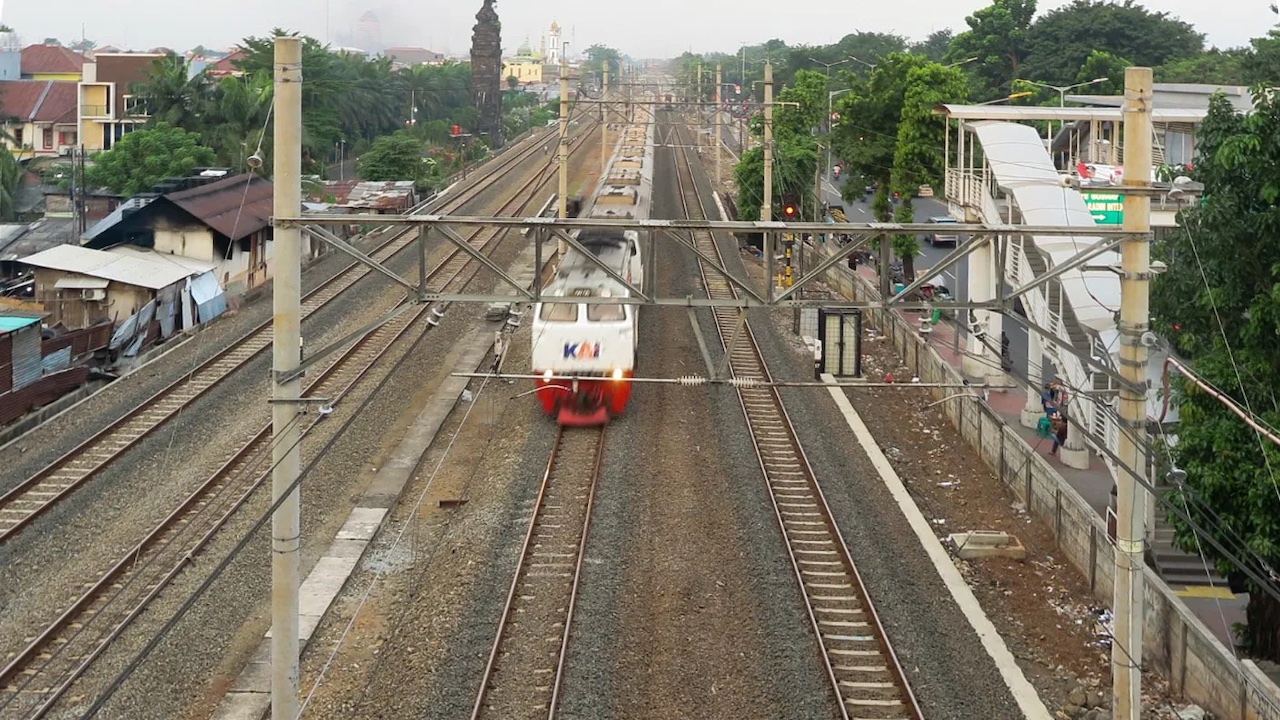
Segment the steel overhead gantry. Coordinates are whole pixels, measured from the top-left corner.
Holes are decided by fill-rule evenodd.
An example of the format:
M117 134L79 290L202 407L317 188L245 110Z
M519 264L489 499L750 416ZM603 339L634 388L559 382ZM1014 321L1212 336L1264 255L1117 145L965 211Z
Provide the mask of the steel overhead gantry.
M1004 244L1006 238L1024 235L1053 236L1079 236L1079 228L997 224L956 224L953 231L974 238L951 252L902 289L887 297L866 301L832 301L799 297L798 290L821 278L826 271L875 239L900 234L926 234L937 227L926 223L834 223L759 221L718 221L679 219L625 219L461 216L443 215L316 214L299 217L273 218L275 228L313 228L314 235L363 262L369 260L330 233L315 228L329 225L418 226L421 231L433 231L483 264L516 292L519 302L538 302L551 296L544 295L539 281L531 291L520 286L503 270L474 251L454 228L467 227L492 227L525 231L520 234L528 241L536 243L535 251L540 260L542 242L554 238L581 250L573 231L588 229L632 230L666 238L670 243L692 250L708 267L744 293L735 300L667 296L647 292L624 280L590 253L583 254L611 277L627 286L632 298L578 298L576 302L653 305L732 307L818 307L929 310L938 307L985 309L999 312L1010 310L1014 299L1046 281L1101 254L1134 234L1120 228L1098 227L1089 231L1100 240L1082 244L1077 256L1023 286L989 301L938 304L910 300L911 293L948 264L955 262L981 246ZM784 290L769 286L763 293L747 285L720 263L700 252L684 233L693 230L727 233L764 233L767 242L780 234L845 234L853 239L801 274ZM475 302L511 302L510 294L429 293L418 278L403 278L373 262L373 269L416 293L418 301ZM766 266L772 271L773 257L766 255ZM654 243L655 254L661 243ZM1139 233L1149 239L1150 233Z

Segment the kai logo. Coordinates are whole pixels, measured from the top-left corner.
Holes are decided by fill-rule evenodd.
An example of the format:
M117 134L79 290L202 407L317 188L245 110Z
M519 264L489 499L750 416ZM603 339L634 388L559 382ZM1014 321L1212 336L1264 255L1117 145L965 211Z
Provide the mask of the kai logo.
M563 359L599 359L601 351L601 345L598 343L582 342L580 343L565 343L563 346Z

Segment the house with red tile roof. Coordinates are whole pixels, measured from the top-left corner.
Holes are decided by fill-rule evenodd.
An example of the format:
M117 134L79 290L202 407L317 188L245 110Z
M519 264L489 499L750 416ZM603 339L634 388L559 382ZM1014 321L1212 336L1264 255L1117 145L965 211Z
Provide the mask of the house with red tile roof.
M78 140L77 82L49 80L12 80L0 82L0 119L7 136L0 141L21 159L67 155Z
M243 59L249 54L243 49L239 48L235 48L231 53L207 66L205 72L210 78L238 77L244 74L236 64Z
M21 78L27 80L61 80L77 82L81 81L86 58L78 52L59 45L38 44L25 47L21 51Z

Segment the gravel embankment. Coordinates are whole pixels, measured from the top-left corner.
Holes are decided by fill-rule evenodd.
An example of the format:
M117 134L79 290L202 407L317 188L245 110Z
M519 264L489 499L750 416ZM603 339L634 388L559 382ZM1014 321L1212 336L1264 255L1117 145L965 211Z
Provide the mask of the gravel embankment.
M264 529L215 582L189 614L181 620L104 710L102 717L208 717L228 684L269 626L269 530ZM412 354L303 481L303 573L307 571L345 519L355 495L369 482L374 468L397 443L422 402L452 368L451 351L460 338L474 334L484 307L468 304L451 307L446 320L411 349L404 343L382 360L377 372L304 442L304 466L330 438L396 359L408 352ZM207 576L269 504L264 491L253 499L248 510L235 517L204 553L123 639L109 650L82 685L84 694L92 697L156 631ZM522 241L509 239L494 259L501 265L508 264L519 250ZM373 280L386 302L397 292L388 282ZM493 287L492 279L483 273L470 290ZM371 306L367 301L352 300L350 307ZM155 688L167 688L162 698L158 698ZM483 194L490 198L500 191L495 189Z
M595 515L564 685L563 715L567 718L650 718L831 717L835 711L822 684L820 658L806 633L800 595L794 581L734 392L723 389L641 384L626 415L610 427L612 447ZM641 323L641 375L667 377L707 373L685 310L645 308ZM658 277L663 294L700 293L693 256L661 238ZM679 217L675 183L657 183L655 217ZM659 153L657 171L672 178L670 150ZM714 328L707 313L699 320L705 331Z
M309 691L336 646L371 581L377 583L325 675L308 714L318 718L389 716L404 717L465 717L473 704L512 576L556 427L539 413L533 397L511 398L522 385L491 382L481 391L481 381L473 381L474 404L460 403L421 462L398 507L364 563L337 602L331 621L325 623L304 663L303 686ZM527 326L513 335L505 368L526 368L529 361L529 331ZM466 504L457 508L439 508L439 500L465 498Z
M82 583L105 572L121 553L135 544L270 419L269 410L259 399L269 394L270 355L265 353L184 410L178 417L139 443L79 491L0 548L0 561L5 567L0 593L0 652L9 652L53 619ZM392 301L386 284L369 275L350 289L348 299L323 308L303 324L304 335L318 346L335 339L378 316ZM407 252L391 262L392 267L405 272L415 264Z
M825 388L784 388L781 396L855 562L917 698L929 720L1019 717L1018 709L992 661L946 589L864 452L860 449ZM775 380L812 380L812 360L781 334L767 311L751 312L750 324ZM718 238L729 269L742 279L747 276L734 238ZM699 185L705 187L706 177L698 177Z

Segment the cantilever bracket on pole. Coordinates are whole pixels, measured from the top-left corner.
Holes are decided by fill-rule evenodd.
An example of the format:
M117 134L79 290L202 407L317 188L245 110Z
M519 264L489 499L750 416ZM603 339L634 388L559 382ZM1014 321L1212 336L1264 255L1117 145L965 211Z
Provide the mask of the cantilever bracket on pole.
M1098 243L1081 252L1068 261L1054 267L1025 284L1015 289L1004 297L1007 301L1018 298L1027 293L1072 270L1079 268L1094 258L1116 247L1123 239L1115 236L1099 239Z
M453 244L496 274L501 280L515 290L517 294L526 300L533 301L534 297L532 293L520 284L503 269L498 266L488 257L474 248L454 230L446 225L439 225L435 227Z
M632 283L624 278L612 268L607 265L594 253L581 244L577 238L559 228L552 227L551 232L556 238L563 240L601 269L614 280L622 284L634 296L645 302L649 300L648 295Z
M753 289L732 274L722 263L711 257L698 248L695 242L679 233L669 230L662 230L661 232L693 252L700 260L708 265L712 270L723 278L731 285L746 295L750 300L762 306L770 304Z
M305 226L301 228L308 234L331 245L356 259L363 264L391 279L398 284L415 293L419 291L417 285L406 280L354 246L322 227Z

